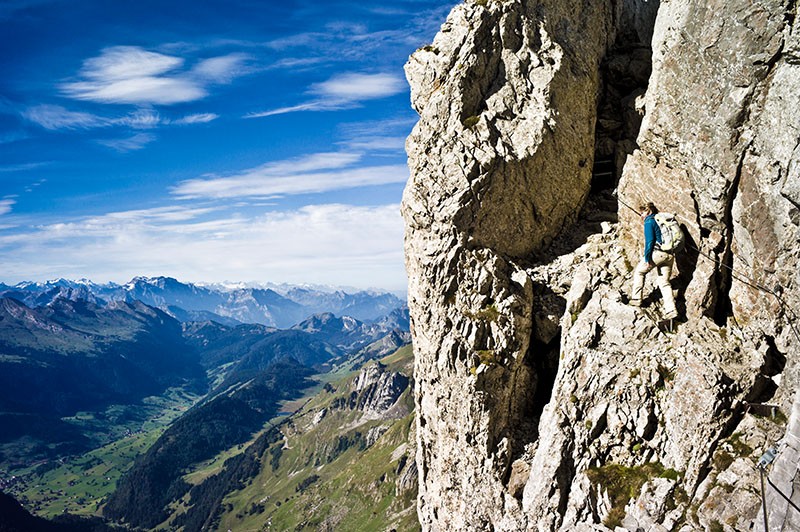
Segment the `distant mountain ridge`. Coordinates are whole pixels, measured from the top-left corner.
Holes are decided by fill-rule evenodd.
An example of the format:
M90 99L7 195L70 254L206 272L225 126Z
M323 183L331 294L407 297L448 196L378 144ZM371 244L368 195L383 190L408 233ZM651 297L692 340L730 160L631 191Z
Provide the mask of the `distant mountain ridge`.
M223 324L254 323L281 328L288 328L313 315L328 312L339 316L346 315L362 321L376 320L405 305L405 301L390 293L377 291L359 291L351 293L340 290L326 290L316 287L285 285L266 287L207 285L184 283L170 277L136 277L124 285L114 283L98 284L85 279L75 281L59 279L42 283L24 282L11 286L0 283L0 297L9 297L21 301L30 307L46 306L56 299L87 300L101 306L112 301L139 301L160 309L182 322L212 320Z
M184 340L181 324L162 311L138 302L114 301L102 307L85 300L57 299L47 306L32 308L13 298L0 298L0 461L23 462L79 452L91 445L90 439L75 425L64 420L80 411L104 412L109 405L137 405L144 397L161 394L171 386L202 393L207 387L207 378L193 346ZM39 442L29 451L12 452L5 446L21 438Z
M130 401L186 381L204 382L205 377L193 351L185 344L179 323L161 311L139 302L112 302L102 308L86 300L73 301L59 298L47 307L31 308L12 298L0 298L0 407L0 412L17 412L22 413L46 411L59 416L70 414L80 409L118 401Z

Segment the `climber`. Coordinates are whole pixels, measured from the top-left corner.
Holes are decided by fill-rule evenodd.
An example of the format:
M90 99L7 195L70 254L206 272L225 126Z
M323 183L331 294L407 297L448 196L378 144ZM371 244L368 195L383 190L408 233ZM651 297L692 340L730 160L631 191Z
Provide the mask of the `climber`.
M643 260L635 267L632 292L629 303L634 306L642 306L642 293L646 274L655 268L657 275L657 284L660 289L664 303L664 319L671 320L678 316L670 282L670 278L674 261L673 254L661 250L659 245L662 241L661 232L654 216L658 211L654 204L650 202L640 207L639 212L643 221L645 241Z

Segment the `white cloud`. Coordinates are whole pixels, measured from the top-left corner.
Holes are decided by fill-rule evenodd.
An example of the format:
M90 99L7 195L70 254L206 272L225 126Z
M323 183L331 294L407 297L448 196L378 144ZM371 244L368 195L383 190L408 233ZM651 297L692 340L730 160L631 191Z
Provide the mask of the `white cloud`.
M402 222L397 204L368 207L334 204L308 206L287 212L269 212L253 217L231 215L208 218L209 211L176 207L111 214L72 222L41 226L25 234L0 237L0 268L8 281L62 277L89 277L99 281L113 280L123 282L136 275L172 275L183 280L218 282L230 279L382 287L401 291L405 286L402 251Z
M60 106L43 104L35 106L28 109L22 113L24 117L30 121L35 123L46 129L52 130L63 129L88 129L108 126L112 123L108 119L87 113L70 111Z
M104 49L100 56L88 59L84 63L80 73L85 77L103 82L135 79L161 75L176 69L182 65L184 60L180 58L144 50L138 47L130 46L117 46Z
M317 65L324 61L324 58L304 58L286 57L275 62L268 67L270 69L275 69L286 68L297 69Z
M340 143L352 150L397 152L401 153L404 151L406 136L397 136L393 137L385 136L383 137L377 137L354 139Z
M368 11L373 14L389 16L406 16L410 13L402 9L383 7L377 6L379 7L372 7L368 8Z
M117 46L104 49L100 55L86 60L80 72L82 80L64 83L60 87L64 94L74 99L104 103L148 104L172 104L197 100L206 96L206 92L197 82L178 77L176 70L183 65L184 59L154 52L150 52L138 47L128 46Z
M339 125L338 128L343 134L351 138L363 137L384 136L400 135L407 136L419 118L410 111L408 116L391 118L378 120L344 123Z
M24 190L26 193L30 193L48 181L43 178L37 181L26 186ZM31 163L37 166L44 165L50 163Z
M125 125L137 129L149 129L157 126L163 122L158 112L148 109L141 109L132 113L125 117L112 121L116 124Z
M356 153L336 152L322 152L282 161L270 162L254 169L254 171L262 175L277 176L288 173L299 173L344 168L357 162L361 159L361 155Z
M103 50L99 56L85 60L76 80L63 83L59 86L63 94L74 99L94 102L145 105L169 105L199 100L208 95L208 85L215 83L229 83L236 77L248 73L244 63L249 57L243 54L232 54L204 59L189 70L184 68L185 62L183 58L145 50L134 46L115 46Z
M269 163L234 175L220 177L214 176L203 179L194 179L181 182L172 190L173 194L183 199L198 198L220 199L225 198L268 197L323 192L365 186L405 182L408 178L408 168L404 165L393 165L358 167L348 167L361 160L361 155L356 153L321 153L297 159Z
M373 65L395 65L402 60L409 50L423 45L437 32L450 9L459 2L453 1L446 4L437 1L434 8L429 0L421 2L401 3L387 8L366 4L357 6L367 12L398 18L396 29L375 31L370 31L368 25L356 23L332 23L326 25L324 31L303 32L262 43L268 48L280 53L291 51L293 56L313 59L318 62L335 63L349 61ZM320 8L307 5L305 18L312 19L320 15ZM363 16L357 20L366 20ZM398 55L399 50L404 56Z
M278 38L265 43L266 46L274 50L282 51L289 48L309 46L320 42L326 39L325 34L314 32L305 32L285 37Z
M246 115L245 118L256 118L301 111L325 111L345 109L356 107L364 101L388 97L403 92L406 88L406 84L400 76L386 73L368 74L360 73L343 73L335 76L326 81L311 85L308 91L314 98L308 102Z
M191 220L214 211L214 209L208 208L191 208L180 206L171 206L148 209L141 209L115 212L109 213L101 217L89 218L90 222L101 225L111 221L115 222L124 220L134 222L134 221L171 222Z
M130 137L118 139L105 139L97 140L98 143L102 145L123 153L138 150L143 148L148 144L156 140L156 136L148 133L140 133Z
M193 76L202 79L217 83L228 83L233 79L246 73L247 69L243 64L250 58L247 54L235 53L224 56L215 57L203 60L194 67L192 71Z
M207 180L190 180L179 184L174 191L177 196L183 198L216 198L269 197L313 193L366 186L405 182L408 178L408 171L406 165L387 165L361 168L337 172L321 173L313 173L280 177L270 177L255 175Z
M301 111L320 111L341 109L341 107L324 106L322 102L316 101L297 105L278 108L266 111L251 113L244 115L244 118L260 118Z
M72 129L96 129L120 126L135 129L152 129L162 125L186 125L211 122L220 116L213 113L199 113L188 115L178 119L163 118L157 111L150 109L139 109L124 116L116 118L110 118L87 113L70 111L60 106L54 105L39 105L30 108L22 113L25 118L49 130ZM154 140L152 136L137 135L132 137L135 141ZM101 141L101 144L109 145L109 142L116 145L119 141Z
M208 93L196 83L192 81L178 78L144 76L130 79L74 82L62 85L62 90L64 94L75 99L103 103L142 104L149 104L168 105L193 101L204 98Z
M220 117L214 113L199 113L187 115L178 119L163 118L158 112L151 109L140 109L119 118L109 118L82 112L75 112L56 105L39 105L30 108L22 113L25 118L47 129L53 130L64 129L95 129L116 126L123 126L135 129L149 129L168 124L184 125L210 122Z
M212 113L200 113L186 116L173 122L175 124L182 125L200 123L207 123L219 118L219 115Z
M10 165L0 166L0 173L13 172L18 172L27 171L39 168L51 164L48 162L35 162L31 163L26 163L16 164Z
M340 124L337 128L345 139L337 143L350 150L364 152L381 152L385 155L392 154L403 154L405 147L405 141L415 122L417 117L395 117L382 120L365 121Z
M0 202L0 215L2 215L10 213L14 204L17 202L12 199L2 199Z
M353 73L344 73L318 84L312 85L310 92L325 98L346 101L359 101L387 97L401 92L406 89L406 85L399 75L384 73L373 74Z
M4 144L16 142L20 140L24 140L30 137L26 132L20 131L9 131L7 132L0 133L0 144Z

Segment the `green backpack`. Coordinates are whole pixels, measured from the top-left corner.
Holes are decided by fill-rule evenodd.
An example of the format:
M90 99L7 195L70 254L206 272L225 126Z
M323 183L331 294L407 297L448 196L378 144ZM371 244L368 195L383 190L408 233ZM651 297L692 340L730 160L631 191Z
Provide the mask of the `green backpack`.
M684 246L684 233L674 214L670 213L656 213L654 218L660 230L662 239L661 243L657 246L660 250L671 253L680 252Z

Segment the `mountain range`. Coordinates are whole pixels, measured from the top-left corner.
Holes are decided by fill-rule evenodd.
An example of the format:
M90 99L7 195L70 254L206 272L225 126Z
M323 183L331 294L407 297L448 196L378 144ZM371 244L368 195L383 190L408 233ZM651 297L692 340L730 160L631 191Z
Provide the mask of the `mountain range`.
M0 433L0 444L24 437L33 438L55 448L43 454L71 452L88 443L75 427L61 419L83 411L102 411L113 404L133 404L148 396L159 394L172 386L200 393L206 389L206 376L194 350L186 342L179 322L160 310L137 302L114 301L103 307L84 300L57 299L47 306L32 309L12 298L0 298Z
M138 301L159 309L183 322L212 320L223 324L256 323L281 328L288 328L315 314L329 312L342 316L346 315L362 321L375 320L404 305L404 301L391 293L376 291L364 291L346 292L340 289L286 285L269 285L273 287L258 287L214 285L203 285L180 282L172 277L137 277L122 285L114 283L98 284L85 279L76 281L61 279L40 283L24 282L10 286L0 282L0 297L15 298L30 307L44 306L57 299L86 300L102 306L115 301Z

